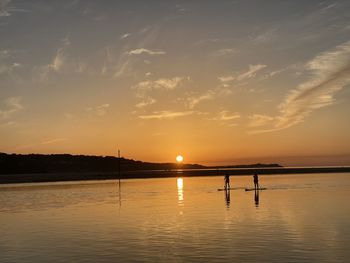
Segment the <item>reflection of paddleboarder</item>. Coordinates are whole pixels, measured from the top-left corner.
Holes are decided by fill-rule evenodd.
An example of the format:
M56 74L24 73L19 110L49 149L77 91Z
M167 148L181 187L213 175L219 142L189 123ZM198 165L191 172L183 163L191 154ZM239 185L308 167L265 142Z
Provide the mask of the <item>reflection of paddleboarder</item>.
M230 206L230 191L228 190L225 191L225 195L226 207L229 208Z
M228 173L225 173L225 177L224 178L225 184L224 188L227 189L231 188L230 187L230 178Z
M259 189L259 180L258 175L256 172L253 176L254 182L254 186L255 190Z
M259 191L255 191L254 199L255 203L255 206L258 207L259 205Z

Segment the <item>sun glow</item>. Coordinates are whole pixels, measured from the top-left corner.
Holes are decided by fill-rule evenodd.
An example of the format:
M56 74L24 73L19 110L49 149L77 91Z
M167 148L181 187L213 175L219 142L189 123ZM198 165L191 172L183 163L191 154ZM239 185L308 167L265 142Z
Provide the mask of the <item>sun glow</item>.
M183 156L182 155L178 155L176 158L176 160L179 164L180 163L183 161Z

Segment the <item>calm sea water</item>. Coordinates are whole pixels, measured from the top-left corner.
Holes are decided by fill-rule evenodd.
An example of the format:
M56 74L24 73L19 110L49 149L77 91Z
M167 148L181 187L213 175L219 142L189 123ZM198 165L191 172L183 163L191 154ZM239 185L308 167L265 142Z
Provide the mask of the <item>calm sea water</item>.
M0 262L7 262L349 262L350 258L350 174L316 174L305 175L260 176L261 185L269 189L257 194L240 189L252 185L252 178L247 176L231 177L231 187L239 187L228 195L223 191L216 191L224 185L222 177L175 178L131 180L122 181L120 189L116 181L4 185L0 186Z

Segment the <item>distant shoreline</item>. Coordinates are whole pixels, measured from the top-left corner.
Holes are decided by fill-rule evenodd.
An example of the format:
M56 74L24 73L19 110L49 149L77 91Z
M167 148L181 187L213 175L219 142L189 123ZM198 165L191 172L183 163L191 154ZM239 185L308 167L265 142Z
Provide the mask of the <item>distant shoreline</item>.
M245 175L251 175L255 173L260 175L293 174L331 173L350 173L350 167L301 167L296 168L292 167L280 167L276 168L225 168L215 169L211 168L207 169L194 169L154 170L132 171L121 171L120 179L138 179L157 178L180 177L211 176L221 176L227 173L234 176ZM101 173L94 172L90 173L44 173L22 174L0 174L0 184L25 183L53 182L68 181L100 180L119 179L119 175L115 172L111 173Z

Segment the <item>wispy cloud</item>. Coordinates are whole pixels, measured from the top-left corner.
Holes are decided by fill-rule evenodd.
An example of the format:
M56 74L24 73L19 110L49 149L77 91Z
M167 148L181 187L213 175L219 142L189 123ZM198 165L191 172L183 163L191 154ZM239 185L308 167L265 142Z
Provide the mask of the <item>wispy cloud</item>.
M312 73L312 78L309 80L301 84L295 89L288 94L285 101L279 106L281 114L275 128L287 128L296 124L304 120L306 116L316 109L330 105L334 103L334 94L346 85L350 83L350 42L345 43L345 44L338 46L335 50L323 53L318 56L309 62L306 66Z
M238 53L238 50L233 48L222 48L224 49L220 49L213 52L214 56L226 56L236 54Z
M0 18L2 17L6 17L10 16L13 12L29 12L31 11L22 8L18 8L9 4L13 1L9 0L0 0Z
M272 41L276 38L276 34L278 30L278 27L272 27L263 32L251 37L252 40L254 44L259 45L267 43Z
M242 73L238 74L223 76L218 77L218 79L220 82L225 84L226 83L234 81L241 81L246 80L252 78L256 76L257 72L267 67L267 65L261 64L257 64L255 65L249 65L249 69L246 71Z
M171 111L156 111L151 114L147 115L143 115L137 116L141 119L156 119L160 120L167 119L172 119L176 118L190 115L194 113L194 111L175 111L177 112Z
M180 83L186 78L184 77L175 77L170 79L164 78L159 79L155 81L154 82L154 87L157 88L163 88L167 90L171 90L177 88Z
M60 142L65 141L68 139L66 138L54 138L56 139L51 139L42 141L40 144L43 145L52 144Z
M97 115L99 116L103 116L107 114L108 109L110 106L110 104L104 104L97 106L93 107L89 107L85 109L89 112L92 112Z
M220 41L220 39L216 38L207 38L209 39L204 39L197 41L193 43L195 46L208 44L212 43L216 43Z
M269 72L268 74L271 78L272 77L283 72L287 70L289 68L283 68L281 69Z
M155 51L143 48L137 48L139 49L135 49L127 52L127 54L132 55L139 55L143 54L154 55L165 55L166 53L165 51L159 50Z
M270 116L259 114L255 114L248 117L250 120L249 126L252 127L257 127L264 126L271 123L274 119L275 118Z
M0 50L0 75L2 75L3 74L11 76L15 81L17 78L15 78L14 73L16 73L16 70L20 69L22 66L22 64L17 62L14 62L13 53L15 53L16 52L8 49L2 49L4 50Z
M2 49L4 50L0 50L0 59L3 59L9 57L10 53L11 53L10 50L6 49Z
M38 141L34 143L27 144L21 145L17 145L15 148L16 150L25 149L36 147L40 146L45 145L55 144L61 142L66 141L69 139L67 138L55 138L53 139L45 139L41 141Z
M302 65L298 63L293 63L295 64L292 64L282 68L273 70L269 72L265 72L259 79L259 81L262 81L276 76L288 71L293 71L293 74L298 75L300 75L303 68L303 65Z
M210 90L209 90L203 94L193 97L195 96L189 97L187 98L188 106L191 110L192 109L196 106L203 101L209 100L213 99L215 94L214 91Z
M133 64L131 60L127 59L124 58L123 60L122 58L118 64L117 69L113 77L116 78L123 77L121 76L128 75L132 70L132 66ZM103 74L106 70L106 68L104 67L102 72Z
M7 120L11 118L13 114L14 114L19 111L24 109L23 105L21 103L21 98L19 97L11 97L7 99L6 98L5 103L7 107L8 108L4 110L0 110L0 120Z
M305 65L305 69L309 71L311 75L309 79L292 90L287 95L285 99L279 106L280 115L275 118L274 127L270 129L254 131L251 133L267 132L284 129L288 128L304 121L306 117L310 115L314 111L320 108L331 105L335 102L334 94L350 83L350 40L338 46L332 50L324 52L314 58Z
M16 63L4 64L0 64L0 75L3 74L10 74L10 75L17 69L21 67L21 65L22 64L14 62Z
M234 76L220 76L222 77L218 77L219 81L223 83L230 82L236 79Z
M230 113L229 111L225 110L219 112L217 117L213 118L213 120L226 121L230 121L235 119L239 119L241 116L240 114L235 112L236 113Z
M65 52L64 47L60 47L56 52L52 60L52 62L46 65L38 67L35 68L35 71L38 72L40 80L43 81L48 80L49 76L51 73L60 72L63 66L65 59Z
M61 69L64 62L64 52L62 48L60 48L56 53L56 54L51 64L48 65L52 70L57 72Z
M104 65L104 68L108 69L110 67L106 67L109 63L111 68L112 67L114 71L113 77L116 78L127 77L135 74L135 66L141 62L138 57L139 56L130 55L128 50L127 52L127 47L124 47L123 50L119 56L117 63L115 65L115 59L118 55L114 53L112 48L106 48L107 61L108 63ZM102 70L105 71L107 70Z
M138 108L142 108L153 104L156 103L156 100L153 98L149 96L144 98L141 101L135 105Z
M250 78L255 77L258 71L259 71L266 67L266 65L261 64L257 64L255 65L249 65L249 70L237 76L237 80L240 81Z
M132 89L136 90L136 97L141 100L140 102L136 104L136 107L144 107L148 105L155 104L156 100L148 94L152 92L152 91L159 90L173 90L179 87L182 82L187 79L188 81L189 77L174 77L172 78L162 78L155 80L149 80L140 82L134 86L133 85Z
M131 34L130 33L127 33L123 34L120 38L121 40L124 39L128 38Z
M150 57L156 58L167 53L162 50L155 50L144 48L146 46L156 46L159 34L159 26L148 26L139 31L135 33L135 39L136 43L134 43L138 48L131 49L129 41L121 41L118 45L123 44L122 48L113 46L106 47L107 60L104 64L101 71L104 75L107 72L113 71L113 78L121 78L140 75L137 68L143 64L151 64ZM125 40L131 37L131 33L126 32L118 38ZM118 52L114 51L118 49ZM147 60L145 59L147 56Z
M162 78L155 80L149 80L140 82L136 85L131 88L138 90L136 92L143 93L144 91L157 90L161 89L166 90L172 90L178 87L181 82L186 79L189 79L186 77L174 77L172 78Z
M235 121L241 118L241 116L240 114L236 112L232 113L226 110L221 110L223 111L218 112L215 117L208 119L213 121L217 121L221 124L220 125L230 126L231 127L238 125L237 124Z
M10 128L17 127L18 125L18 123L14 121L9 121L2 123L0 121L0 127L6 128Z
M87 63L83 62L79 57L75 57L71 53L71 43L70 38L68 35L63 38L60 41L61 46L56 50L49 64L34 67L34 72L39 79L39 80L44 81L48 80L53 74L62 73L80 73L78 74L87 73L92 73L95 71L89 67Z
M1 0L0 3L0 18L3 17L10 16L10 14L8 4L12 1L10 0Z

